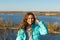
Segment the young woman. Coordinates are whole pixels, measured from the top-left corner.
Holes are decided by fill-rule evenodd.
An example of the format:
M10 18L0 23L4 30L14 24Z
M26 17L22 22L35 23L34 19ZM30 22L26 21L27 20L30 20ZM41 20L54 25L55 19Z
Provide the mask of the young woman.
M35 17L33 13L30 12L26 14L23 20L20 25L20 30L19 28L16 40L40 40L40 35L44 35L48 34L48 30L46 26L43 21L40 20L40 21Z

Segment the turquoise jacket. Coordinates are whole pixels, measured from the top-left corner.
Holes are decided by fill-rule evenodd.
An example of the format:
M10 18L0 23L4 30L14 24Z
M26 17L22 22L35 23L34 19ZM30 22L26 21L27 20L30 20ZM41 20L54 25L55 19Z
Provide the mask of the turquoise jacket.
M45 25L43 21L41 21L37 24L36 22L32 27L32 39L35 40L40 40L40 35L44 35L48 34L48 30L46 25ZM16 39L17 40L26 40L27 39L27 35L24 30L25 29L20 29L18 32Z

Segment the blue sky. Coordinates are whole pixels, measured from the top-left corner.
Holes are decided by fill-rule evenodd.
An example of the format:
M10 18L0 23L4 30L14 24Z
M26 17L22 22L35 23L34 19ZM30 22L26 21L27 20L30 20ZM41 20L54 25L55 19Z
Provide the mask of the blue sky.
M60 11L60 0L0 0L0 11Z

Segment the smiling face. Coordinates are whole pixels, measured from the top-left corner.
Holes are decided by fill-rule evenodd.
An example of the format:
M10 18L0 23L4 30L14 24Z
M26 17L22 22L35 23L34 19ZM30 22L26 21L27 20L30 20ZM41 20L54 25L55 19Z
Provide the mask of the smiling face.
M34 17L31 15L29 15L27 19L27 23L30 25L32 25L34 21Z
M21 28L27 29L25 28L29 26L30 27L32 27L33 24L35 24L36 19L34 14L32 12L28 12L24 17L24 18L21 23L20 25L20 29Z

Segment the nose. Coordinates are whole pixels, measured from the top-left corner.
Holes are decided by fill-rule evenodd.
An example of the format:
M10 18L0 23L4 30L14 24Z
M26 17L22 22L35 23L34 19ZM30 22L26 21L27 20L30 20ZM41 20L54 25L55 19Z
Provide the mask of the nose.
M32 22L32 19L30 19L30 22Z

